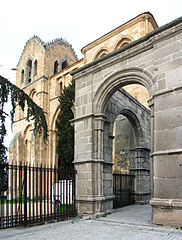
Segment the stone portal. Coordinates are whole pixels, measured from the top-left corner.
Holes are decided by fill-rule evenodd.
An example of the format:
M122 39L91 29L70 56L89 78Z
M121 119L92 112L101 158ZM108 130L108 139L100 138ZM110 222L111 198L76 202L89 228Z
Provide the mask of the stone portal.
M112 185L112 139L108 137L112 135L114 114L108 105L112 105L117 113L117 105L123 105L119 101L114 99L122 87L131 84L141 84L148 90L150 98L149 103L151 114L151 146L150 140L145 134L150 127L144 124L145 118L145 111L140 111L136 113L129 103L122 108L118 107L118 114L122 113L125 116L133 123L136 139L136 148L131 153L131 159L133 158L131 171L143 171L142 177L145 186L149 167L148 157L150 148L151 196L151 203L153 210L152 221L155 223L182 226L182 190L181 186L182 176L182 103L182 33L182 18L155 30L144 37L136 41L98 59L80 68L72 73L76 86L75 115L75 158L74 163L78 173L76 187L78 210L79 214L93 214L112 210L113 206L112 202L113 198ZM111 101L115 101L114 106ZM134 161L138 158L138 162Z

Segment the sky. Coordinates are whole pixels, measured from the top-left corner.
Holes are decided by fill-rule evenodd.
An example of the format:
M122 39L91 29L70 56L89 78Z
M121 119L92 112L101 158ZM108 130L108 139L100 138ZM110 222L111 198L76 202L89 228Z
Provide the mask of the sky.
M11 69L16 67L24 47L26 43L32 36L36 35L45 42L48 42L56 38L64 38L72 45L78 57L82 59L81 48L103 35L121 25L140 14L144 12L148 12L152 13L159 27L182 16L182 0L153 0L149 1L145 0L136 0L132 1L116 0L109 1L105 0L94 0L90 1L84 0L33 0L29 1L23 0L3 0L0 5L1 12L0 17L0 75L1 75L15 83L15 76L16 72ZM6 140L6 144L8 144L13 135L9 130L9 134Z

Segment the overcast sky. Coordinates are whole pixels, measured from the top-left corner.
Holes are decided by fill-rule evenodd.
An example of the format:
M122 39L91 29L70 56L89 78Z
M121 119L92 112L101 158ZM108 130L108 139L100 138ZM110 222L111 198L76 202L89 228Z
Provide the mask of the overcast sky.
M38 36L45 42L61 37L67 40L74 48L78 57L82 58L81 51L80 53L81 48L108 32L144 12L151 11L159 26L161 26L177 18L182 16L182 0L153 0L149 1L145 0L114 0L110 1L104 0L54 0L50 1L40 0L33 0L29 1L23 0L3 0L0 5L1 12L0 17L0 75L10 79L13 83L15 80L15 72L10 69L15 68L25 45L26 41L34 35Z
M90 1L84 0L54 0L50 1L40 0L33 0L29 1L23 0L6 0L1 1L0 28L0 74L13 80L15 74L9 69L16 67L26 41L34 35L38 35L43 41L47 42L59 37L62 37L72 44L79 58L82 57L80 50L81 48L104 34L121 25L127 21L144 12L149 11L152 13L159 26L161 26L181 16L182 16L182 0L153 0L149 1L145 0L124 0L114 0L110 1L104 0L94 0Z

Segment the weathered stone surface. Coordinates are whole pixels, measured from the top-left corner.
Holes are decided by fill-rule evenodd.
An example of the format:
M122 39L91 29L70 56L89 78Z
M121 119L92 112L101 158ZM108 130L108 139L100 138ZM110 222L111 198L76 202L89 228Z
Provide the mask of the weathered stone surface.
M182 188L181 181L182 177L176 178L177 177L172 178L174 177L154 177L154 196L157 198L174 199L182 199Z
M180 154L169 154L164 155L160 155L155 157L154 163L153 165L156 179L157 178L182 178L182 155Z
M166 199L156 198L150 201L150 202L153 208L153 210L152 223L157 224L168 225L182 227L182 223L181 219L182 213L182 201L173 199L175 200Z
M182 90L179 89L178 91L169 92L169 93L167 92L166 94L162 94L158 96L156 96L155 100L154 104L155 102L155 109L156 113L158 111L167 110L171 111L169 110L176 107L181 107L181 98Z
M181 135L182 137L182 126L178 126L178 127L172 129L158 130L155 131L155 135L154 150L156 151L165 150L167 151L169 149L177 149L182 148Z
M156 112L155 117L155 124L156 130L163 130L172 129L177 127L180 126L180 125L182 121L182 106L178 107L169 109L171 110L167 109L163 109L163 111Z

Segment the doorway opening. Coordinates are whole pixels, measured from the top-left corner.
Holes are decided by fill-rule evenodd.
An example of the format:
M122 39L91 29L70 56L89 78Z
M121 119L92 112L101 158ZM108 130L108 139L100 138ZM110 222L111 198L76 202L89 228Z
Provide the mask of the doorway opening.
M113 193L115 197L113 203L114 208L130 205L134 203L147 203L150 199L150 160L149 156L150 152L150 111L147 103L148 97L148 93L145 87L137 84L131 84L133 85L128 85L124 88L118 89L109 100L106 106L105 115L107 116L107 120L104 125L104 159L107 160L112 156L113 166L112 170L113 176ZM106 139L109 134L108 141Z

